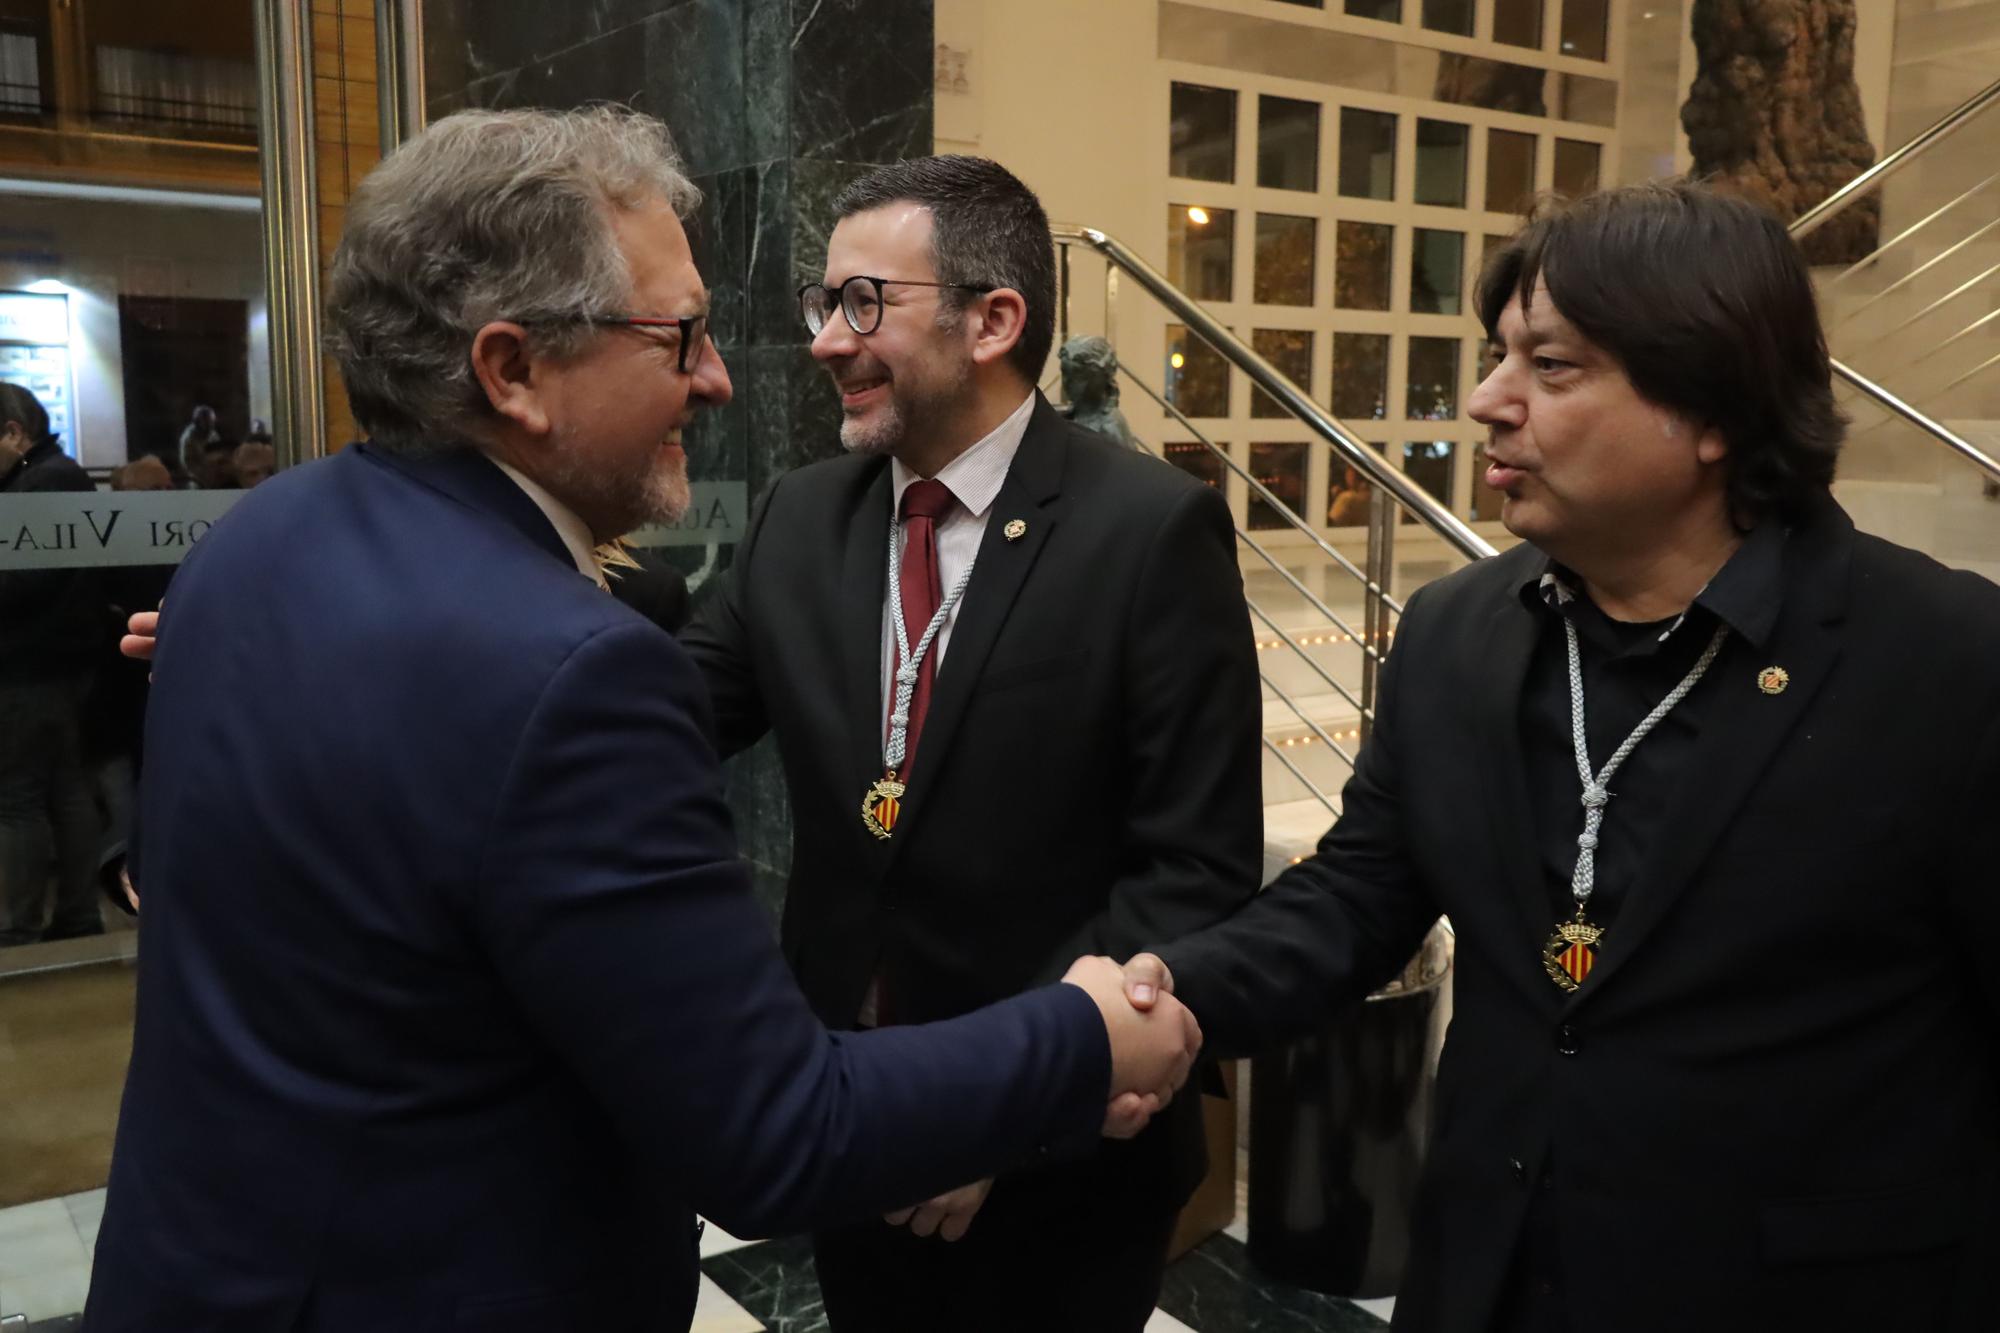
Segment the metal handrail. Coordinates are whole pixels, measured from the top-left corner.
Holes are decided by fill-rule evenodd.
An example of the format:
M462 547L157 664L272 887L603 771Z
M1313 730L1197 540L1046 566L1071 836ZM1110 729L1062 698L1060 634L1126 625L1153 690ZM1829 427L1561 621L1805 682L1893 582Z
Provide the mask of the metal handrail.
M1341 569L1366 587L1369 582L1367 574L1328 542L1301 516L1295 512L1196 426L1184 413L1120 360L1117 367L1121 373L1218 458L1226 468L1240 477L1252 491L1274 509L1294 528L1310 540ZM1386 596L1386 590L1370 587L1370 591ZM1398 603L1395 608L1400 615L1402 607Z
M1841 317L1837 327L1844 327L1878 303L1909 285L1940 264L1944 263L1961 250L1974 243L1987 233L2000 227L2000 216L1986 224L1917 267L1908 274L1887 286ZM1995 179L2000 179L2000 173L1996 173Z
M1831 363L1834 372L1879 405L1922 429L1958 453L1995 481L2000 481L2000 462L1989 456L1958 434L1835 359Z
M1342 684L1305 650L1304 646L1291 637L1291 632L1283 628L1253 600L1246 597L1246 603L1253 614L1259 619L1297 656L1338 694L1356 709L1359 715L1372 721L1373 711Z
M1838 285L1877 261L1890 250L1924 231L1943 217L1989 186L2000 181L2000 172L1996 172L1981 182L1882 244L1829 281L1828 286Z
M1857 199L1868 193L1920 155L1960 129L1988 108L2000 102L2000 80L1996 80L1907 143L1879 161L1794 221L1788 229L1795 240L1809 235Z
M1320 724L1315 721L1267 674L1260 671L1260 678L1265 688L1272 692L1293 714L1303 724L1352 769L1355 761L1353 754L1332 737Z
M1331 798L1300 770L1298 766L1276 746L1268 736L1260 736L1263 746L1273 754L1326 810L1337 817L1339 813Z
M1391 496L1466 558L1475 560L1494 555L1497 551L1471 528L1316 405L1303 390L1128 247L1099 229L1058 223L1050 228L1058 242L1088 245L1116 269L1127 274L1215 350L1330 445L1378 489Z

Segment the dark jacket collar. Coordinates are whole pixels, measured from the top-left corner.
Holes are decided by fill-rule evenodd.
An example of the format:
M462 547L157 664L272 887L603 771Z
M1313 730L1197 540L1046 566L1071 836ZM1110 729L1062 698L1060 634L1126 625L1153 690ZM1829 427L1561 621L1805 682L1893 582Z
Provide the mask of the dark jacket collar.
M1690 610L1701 610L1729 627L1732 633L1759 648L1767 644L1782 608L1786 589L1786 548L1794 527L1774 517L1760 522L1695 598ZM1582 580L1559 562L1544 558L1519 588L1519 595L1527 606L1556 608L1573 598L1585 596ZM1668 635L1688 618L1685 614L1667 631Z
M417 454L391 451L366 443L350 446L366 459L402 473L470 507L500 520L567 567L574 568L574 559L551 522L530 497L481 451L471 445L449 445Z
M52 438L38 442L10 467L0 474L0 490L9 489L31 469L41 465L56 457L64 457L57 441Z

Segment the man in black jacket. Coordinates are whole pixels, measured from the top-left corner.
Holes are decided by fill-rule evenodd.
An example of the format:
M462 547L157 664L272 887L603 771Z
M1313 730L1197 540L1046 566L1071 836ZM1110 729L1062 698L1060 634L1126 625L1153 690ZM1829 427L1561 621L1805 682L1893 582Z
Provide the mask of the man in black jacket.
M1456 1015L1438 1072L1438 1113L1395 1325L1416 1331L1987 1330L1994 1323L2000 1156L2000 970L1992 961L2000 901L1988 834L2000 805L2000 588L1858 531L1828 493L1842 433L1808 271L1780 224L1747 204L1683 183L1616 190L1540 216L1493 260L1480 304L1496 363L1469 406L1490 431L1488 481L1505 494L1502 519L1526 544L1419 591L1398 627L1370 740L1321 847L1225 926L1132 960L1130 985L1173 988L1223 1049L1268 1047L1385 981L1442 911L1458 931Z
M95 571L80 569L11 569L0 573L0 947L102 932L93 882L97 856L96 818L81 757L79 709L96 656L110 632L110 615ZM33 393L17 384L0 383L0 495L93 491L91 480L50 435L47 413ZM46 902L52 836L57 874L53 911Z
M847 456L785 474L763 499L723 587L683 636L708 685L725 754L774 734L794 810L794 860L781 930L787 958L820 1018L834 1026L922 1023L962 1014L1055 975L1080 952L1118 955L1214 922L1254 892L1261 863L1258 677L1229 516L1221 496L1178 471L1064 421L1034 388L1054 338L1054 262L1046 216L1031 191L995 163L948 156L894 164L863 177L840 200L824 278L800 294L815 353L841 389ZM1134 1141L941 1196L909 1215L907 1231L878 1221L821 1232L815 1251L828 1314L836 1331L1073 1329L1133 1333L1152 1315L1174 1219L1204 1169L1198 1098L1184 1097Z

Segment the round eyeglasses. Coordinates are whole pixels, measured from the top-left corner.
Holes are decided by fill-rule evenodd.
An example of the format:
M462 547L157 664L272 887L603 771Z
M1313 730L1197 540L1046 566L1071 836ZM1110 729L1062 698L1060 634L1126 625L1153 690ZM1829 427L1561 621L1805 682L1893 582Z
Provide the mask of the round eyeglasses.
M883 288L894 285L968 291L983 294L997 290L996 286L889 279L858 274L832 289L820 283L806 284L798 293L802 315L809 331L816 338L838 307L851 328L858 335L869 335L880 326L884 304Z

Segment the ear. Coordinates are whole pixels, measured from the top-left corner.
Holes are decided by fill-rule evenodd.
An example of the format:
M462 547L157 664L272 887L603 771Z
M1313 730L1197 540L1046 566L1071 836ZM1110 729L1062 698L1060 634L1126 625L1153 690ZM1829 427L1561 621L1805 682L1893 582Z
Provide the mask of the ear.
M531 350L526 331L520 324L493 321L475 333L470 360L479 383L494 411L532 436L548 435L551 425L540 377L537 355Z
M1721 463L1729 455L1729 447L1721 429L1711 424L1703 424L1696 427L1696 454L1699 462L1711 466Z
M1010 288L1001 288L984 295L969 308L967 323L973 334L972 356L975 364L984 365L1004 359L1020 340L1025 330L1027 311L1025 300L1020 293Z

